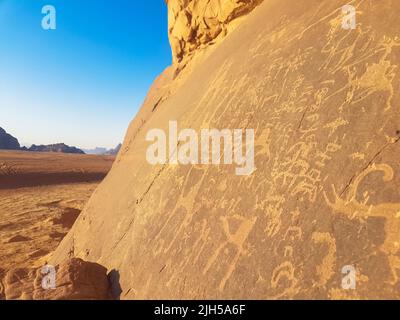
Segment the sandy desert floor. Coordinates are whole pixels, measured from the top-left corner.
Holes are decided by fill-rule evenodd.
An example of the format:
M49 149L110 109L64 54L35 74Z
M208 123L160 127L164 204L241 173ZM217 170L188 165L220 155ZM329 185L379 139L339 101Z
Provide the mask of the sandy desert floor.
M98 184L111 168L114 158L110 156L93 156L83 155L0 151L0 269L6 269L21 267L35 267L44 263L72 226Z

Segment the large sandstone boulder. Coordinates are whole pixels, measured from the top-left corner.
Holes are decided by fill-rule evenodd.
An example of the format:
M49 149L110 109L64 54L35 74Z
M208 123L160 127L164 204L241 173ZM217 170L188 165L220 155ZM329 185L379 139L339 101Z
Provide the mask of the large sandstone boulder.
M0 126L0 151L1 149L8 150L18 150L20 149L20 145L17 139L9 134L2 128Z
M53 263L64 260L70 253L119 271L123 299L169 298L250 299L307 298L335 299L344 298L400 298L400 219L400 92L400 26L398 22L399 0L352 1L357 11L357 27L353 30L342 29L342 0L268 0L259 5L222 41L205 49L207 54L196 54L179 73L177 63L166 70L155 82L141 110L131 125L113 169L96 191L71 231L54 254ZM249 176L236 176L235 165L150 165L146 159L146 135L151 129L160 128L167 132L170 120L177 120L180 129L191 128L199 132L201 128L255 129L255 172ZM342 286L346 273L352 271L356 281L356 288ZM184 1L170 1L170 6L178 5ZM213 1L197 1L204 5Z
M70 259L56 267L55 282L55 289L49 287L43 288L42 282L48 271L41 268L35 269L18 269L12 270L6 273L0 271L0 299L15 300L103 300L107 300L111 298L111 292L109 282L107 276L107 269L97 264L86 262L80 259Z

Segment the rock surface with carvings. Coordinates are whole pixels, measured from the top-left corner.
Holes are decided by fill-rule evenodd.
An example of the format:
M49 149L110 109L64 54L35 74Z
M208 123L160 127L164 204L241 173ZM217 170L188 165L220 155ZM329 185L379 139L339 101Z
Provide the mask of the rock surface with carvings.
M130 126L114 166L52 258L53 264L63 261L72 250L75 256L118 270L123 299L365 299L400 298L400 164L399 160L400 148L400 25L398 21L399 1L353 1L357 16L356 30L343 30L343 1L295 0L267 0L243 16L236 28L220 41L201 50L180 69L179 57L218 34L220 20L226 22L232 11L229 3L248 4L244 1L170 1L170 30L175 61L154 83L142 108ZM190 128L199 133L202 128L233 129L253 128L255 132L255 172L249 176L236 176L235 165L152 165L146 160L147 132L155 128L167 131L171 120L177 120L179 129ZM343 271L348 265L356 270L356 290L342 288Z

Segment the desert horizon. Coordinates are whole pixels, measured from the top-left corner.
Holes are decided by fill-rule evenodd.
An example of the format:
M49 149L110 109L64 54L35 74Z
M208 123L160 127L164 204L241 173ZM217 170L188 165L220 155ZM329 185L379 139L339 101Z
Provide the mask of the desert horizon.
M37 0L22 4L14 0L0 0L0 69L5 76L0 75L0 300L111 300L152 301L156 304L142 306L149 318L177 317L188 318L225 316L250 318L257 307L264 308L270 300L400 300L400 114L399 103L400 25L397 18L400 2L389 0L374 1L262 0L181 0L134 2L121 0L114 6L105 1L101 4ZM200 309L203 301L220 301ZM12 22L17 14L26 19L20 23ZM7 48L7 39L17 39Z

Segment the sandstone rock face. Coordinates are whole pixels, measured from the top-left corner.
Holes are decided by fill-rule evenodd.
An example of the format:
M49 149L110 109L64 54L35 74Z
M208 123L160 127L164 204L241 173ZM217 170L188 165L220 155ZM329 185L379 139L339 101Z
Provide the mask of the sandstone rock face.
M6 273L0 271L0 299L13 300L107 300L111 298L109 282L107 276L107 269L97 264L86 262L80 259L70 259L56 267L56 289L43 289L42 285L42 281L46 273L42 274L42 268L36 269L18 269L12 270Z
M355 30L342 29L342 1L296 0L267 0L252 11L232 33L205 55L192 59L184 70L174 77L176 65L167 69L155 82L141 110L129 128L122 148L111 172L97 190L74 226L53 256L53 263L63 261L71 251L78 257L99 263L120 273L121 299L172 298L276 299L305 298L335 299L348 298L400 298L399 268L400 217L400 72L400 27L398 23L399 1L352 1L357 11L357 26ZM150 165L146 159L146 135L151 129L160 128L168 133L169 120L177 120L180 129L191 128L198 132L203 128L230 129L255 128L255 163L257 170L250 176L235 176L235 165ZM346 273L354 278L355 290L342 285Z
M246 14L255 8L263 0L211 0L207 1L203 0L168 0L169 35L174 61L180 61L194 51L199 48L210 43L218 37L226 35L230 23L234 20Z
M20 149L20 145L17 139L9 134L3 129L0 126L0 149L9 150L18 150Z
M0 270L0 300L5 300L6 296L5 298L5 290L4 286L2 282L2 280L6 273L5 270L1 269Z

